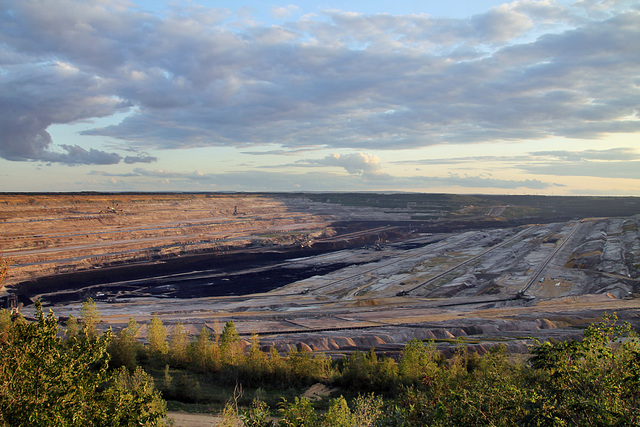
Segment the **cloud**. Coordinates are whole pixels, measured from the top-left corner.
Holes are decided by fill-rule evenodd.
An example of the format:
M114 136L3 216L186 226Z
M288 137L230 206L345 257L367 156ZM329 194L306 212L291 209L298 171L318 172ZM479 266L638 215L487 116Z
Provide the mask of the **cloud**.
M522 156L476 156L445 158L435 158L395 161L391 163L403 165L423 165L446 164L477 163L498 162L507 163L563 161L578 161L582 160L603 161L618 161L640 160L640 154L635 149L627 147L617 147L604 150L597 150L569 151L565 150L545 151L535 151Z
M557 176L585 176L605 178L615 178L640 179L640 154L637 150L627 147L616 147L611 149L601 150L593 150L571 151L566 150L540 151L531 152L523 156L473 156L452 158L420 159L405 161L397 161L392 163L402 165L462 165L467 164L472 165L493 163L500 164L531 174ZM537 185L535 179L532 185Z
M57 156L47 127L55 123L69 123L131 111L121 123L83 131L83 135L113 138L140 149L185 149L195 147L278 145L287 150L317 147L362 151L412 148L438 144L538 139L550 137L597 138L610 133L640 132L640 86L636 69L640 60L640 15L632 3L584 1L575 6L562 6L555 2L515 1L467 19L440 19L424 15L356 14L333 10L271 28L243 21L229 11L198 6L169 9L160 17L134 9L125 1L91 2L76 0L5 0L0 19L0 157L12 160L74 161L72 155ZM355 165L363 159L323 159L349 171L371 171L372 164ZM84 161L105 159L88 150ZM129 161L152 161L129 155Z
M522 163L518 165L520 169L529 173L536 174L563 176L586 176L606 178L640 179L640 153L629 147L618 147L604 150L564 151L566 150L532 152L532 161Z
M394 161L390 163L401 165L439 165L454 164L475 163L500 162L531 161L531 156L469 156L467 157L443 158L421 159L397 161Z
M241 171L222 173L185 172L137 168L129 173L113 173L102 171L93 171L91 175L104 177L108 179L118 179L119 184L136 183L130 188L139 188L150 182L154 184L163 183L171 183L173 190L195 191L193 189L222 189L230 191L398 191L422 191L447 187L510 189L543 189L561 185L533 179L521 180L505 180L476 176L463 176L452 174L446 177L427 176L409 177L396 177L384 174L338 174L322 172L289 173L256 171Z
M124 159L124 163L128 164L141 163L152 163L157 161L157 157L151 156L144 154L138 154L140 155L130 156L126 156Z
M620 147L606 150L565 151L541 151L529 153L533 156L545 156L554 157L560 160L578 161L585 160L593 160L614 161L619 160L623 161L634 160L640 160L640 154L631 148L624 148Z
M40 64L22 64L5 66L8 72L0 73L0 107L2 111L0 118L0 157L16 161L35 160L76 164L95 162L101 164L113 163L116 155L92 149L88 151L80 147L65 145L60 146L68 154L59 154L51 150L53 141L46 129L53 123L72 123L80 120L108 116L128 109L131 104L116 97L103 93L102 84L98 79L66 63L57 61Z
M636 1L632 0L580 0L575 3L576 7L584 8L583 9L589 18L594 19L603 19L630 8L637 10L639 9Z
M472 17L471 22L476 32L485 36L488 40L497 42L510 40L521 35L533 27L533 22L526 14L518 12L507 4L493 8L486 13Z
M290 17L291 15L299 10L299 6L291 5L291 4L286 6L280 7L273 7L271 10L271 15L275 18L281 19Z
M475 176L469 176L467 175L461 176L457 174L452 174L446 178L434 177L424 177L423 180L433 183L438 183L444 185L450 185L471 188L486 188L509 189L525 188L530 189L537 189L539 190L548 188L552 185L536 179L516 180L505 180ZM557 186L560 184L553 184Z
M377 173L380 169L380 159L375 155L359 152L357 153L344 154L342 155L337 153L331 154L321 159L312 159L300 160L295 164L304 165L342 167L350 174L359 175L366 173Z
M277 150L255 151L241 151L242 154L263 156L261 155L281 155L288 156L297 155L303 152L315 151L315 149L302 148L298 149L293 149L283 150L285 149Z
M94 149L87 150L79 146L61 145L61 148L65 150L66 154L50 153L46 153L42 160L63 163L73 165L108 165L120 163L121 156L115 153L109 153Z
M573 163L559 162L555 164L530 164L520 165L521 169L529 173L535 174L561 176L585 176L607 178L640 179L640 161L618 162L593 162L583 161Z

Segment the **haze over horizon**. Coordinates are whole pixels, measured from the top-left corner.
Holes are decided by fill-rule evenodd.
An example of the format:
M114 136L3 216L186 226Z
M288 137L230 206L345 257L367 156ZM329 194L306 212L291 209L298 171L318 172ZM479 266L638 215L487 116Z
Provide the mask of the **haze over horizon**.
M301 1L273 2L213 0L175 1L119 0L0 0L0 191L395 191L456 193L575 195L640 195L640 0L607 0L433 1Z

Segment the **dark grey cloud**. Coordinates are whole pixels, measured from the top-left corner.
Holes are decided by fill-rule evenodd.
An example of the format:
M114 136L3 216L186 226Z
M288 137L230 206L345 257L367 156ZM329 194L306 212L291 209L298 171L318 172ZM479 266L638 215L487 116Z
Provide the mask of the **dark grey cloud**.
M130 156L126 156L124 159L124 163L128 164L141 163L152 163L157 161L156 157L144 154L138 154L140 155Z
M640 87L637 70L640 59L640 17L636 3L620 1L583 1L568 8L554 3L524 0L504 5L467 19L438 19L423 15L364 15L329 10L319 19L305 19L277 27L251 25L240 28L228 11L190 5L157 16L131 8L127 2L89 2L77 0L0 0L0 157L13 160L69 161L72 157L54 156L54 142L46 130L49 125L106 116L135 107L121 124L87 130L83 135L115 138L140 149L166 149L217 146L248 147L263 144L277 144L288 150L316 147L350 148L355 150L400 149L450 142L479 142L555 136L596 138L609 133L640 132ZM128 156L130 162L152 160ZM86 161L100 158L89 151Z
M51 149L53 141L46 129L53 123L71 123L82 120L108 116L116 112L128 109L131 104L114 96L109 96L104 93L100 79L79 70L71 65L55 61L48 61L38 64L0 65L0 145L0 157L17 161L34 160L69 163L74 164L86 163L107 164L116 163L114 154L92 149L88 151L80 147L65 145L60 147L68 153L60 154Z
M42 159L51 162L56 162L74 165L108 165L120 163L121 156L115 153L109 153L94 149L87 150L77 145L68 145L64 144L60 146L67 153L62 153L46 152Z

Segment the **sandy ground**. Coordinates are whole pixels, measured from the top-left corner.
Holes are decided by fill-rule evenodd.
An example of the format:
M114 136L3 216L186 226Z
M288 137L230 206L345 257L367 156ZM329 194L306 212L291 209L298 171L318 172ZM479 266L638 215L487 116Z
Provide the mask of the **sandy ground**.
M222 419L221 417L208 414L200 414L180 412L169 412L167 415L170 420L173 420L175 427L205 427L216 426Z

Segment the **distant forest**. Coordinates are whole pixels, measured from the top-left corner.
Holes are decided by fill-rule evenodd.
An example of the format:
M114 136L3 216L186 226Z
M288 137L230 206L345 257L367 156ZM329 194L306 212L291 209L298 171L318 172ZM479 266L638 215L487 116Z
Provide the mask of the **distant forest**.
M462 218L486 213L491 207L500 206L508 207L505 218L522 217L532 217L549 220L559 220L581 219L587 217L614 216L623 217L640 214L640 197L622 196L553 196L531 195L466 195L439 193L414 193L338 192L288 193L276 192L272 193L196 192L176 192L172 193L152 192L119 192L115 193L86 191L82 192L32 193L4 192L0 194L29 196L50 195L68 196L73 195L103 195L107 196L130 195L161 195L192 194L232 197L255 196L285 198L297 198L304 197L316 202L330 203L349 206L399 210L415 213L416 219L422 219L442 215L451 218Z
M311 193L304 195L315 201L333 203L348 206L362 206L392 209L406 209L417 213L432 214L444 213L453 217L459 217L470 216L477 212L485 213L493 206L506 206L511 208L506 215L510 216L533 217L552 220L565 220L604 216L630 216L640 213L640 197L627 197L563 196L509 195L466 195L444 194L398 193L391 194L369 193ZM463 215L459 214L461 210L470 207L474 209L467 209Z

